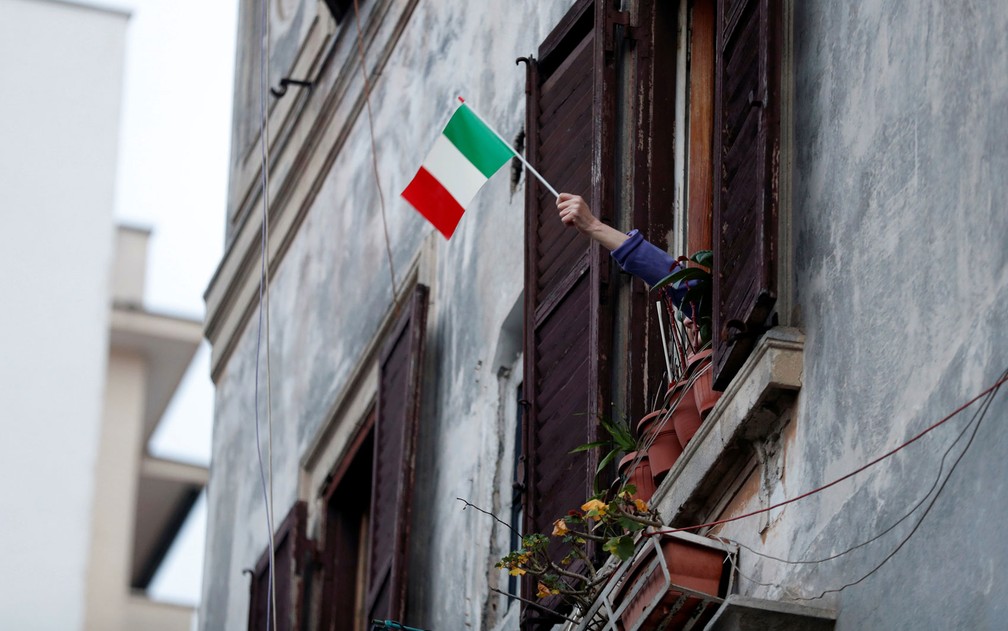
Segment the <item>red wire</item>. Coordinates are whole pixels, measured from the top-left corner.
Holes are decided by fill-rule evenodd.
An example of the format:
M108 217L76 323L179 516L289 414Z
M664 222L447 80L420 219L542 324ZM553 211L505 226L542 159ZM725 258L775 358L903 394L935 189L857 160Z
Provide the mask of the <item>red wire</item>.
M708 527L712 527L754 516L785 506L825 490L850 478L891 456L918 440L928 433L950 420L975 402L998 388L1008 380L1008 373L1005 373L999 380L985 390L968 401L943 418L925 429L907 441L851 472L828 483L797 496L767 507L737 516L697 525L647 532L645 536L668 534L684 531L690 531Z

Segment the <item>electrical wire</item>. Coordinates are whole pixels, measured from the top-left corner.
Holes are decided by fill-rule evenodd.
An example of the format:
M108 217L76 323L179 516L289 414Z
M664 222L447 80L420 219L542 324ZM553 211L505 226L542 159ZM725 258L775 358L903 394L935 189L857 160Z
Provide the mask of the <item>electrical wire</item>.
M269 143L266 98L269 70L269 0L262 0L260 39L260 125L262 222L260 236L260 254L261 258L255 368L254 405L256 445L265 509L268 540L268 575L266 612L267 628L272 623L273 631L277 630L276 604L273 496L271 392L269 321L268 239L269 229L269 168L268 147ZM264 465L260 427L259 403L261 342L263 338L264 308L265 316L267 451L268 467Z
M858 468L830 482L799 495L763 508L729 518L693 525L669 529L664 529L647 532L644 536L654 536L679 532L699 530L737 521L771 511L798 501L828 489L866 470L916 442L932 431L944 424L977 401L995 391L1008 380L1007 370L995 383L938 421L929 426L905 442L879 456Z
M973 430L963 450L952 464L948 475L942 483L920 517L908 533L892 551L870 570L862 576L837 588L826 589L816 596L796 598L799 600L818 600L831 593L839 593L845 589L859 584L874 574L896 555L915 534L935 504L955 469L965 456L973 442L997 391L996 387L982 405L982 413L973 427ZM1002 377L1002 382L1008 375L1008 370Z
M808 601L820 599L831 593L838 593L849 587L856 586L874 574L893 558L917 532L924 520L931 511L954 472L965 456L975 439L981 425L1001 385L1008 381L1008 369L993 385L942 419L901 445L854 472L858 472L898 451L944 423L980 399L984 399L972 418L964 426L943 453L937 477L929 490L906 514L890 526L871 538L823 559L811 560L793 560L780 558L760 552L747 545L714 535L714 539L731 542L761 557L790 564L818 564L837 558L879 539L911 516L930 498L923 512L910 530L891 551L866 573L857 579L835 588L826 589L814 596L791 596L792 600ZM965 445L953 462L943 480L942 476L946 458L972 427ZM832 486L834 482L764 510L758 511L719 522L724 523L769 510ZM781 588L780 584L761 582L740 572L734 560L730 559L734 571L741 577L760 586ZM653 532L647 534L659 534L704 527L700 526ZM848 478L852 473L839 480Z
M756 585L764 587L781 588L779 584L771 582L762 582L742 572L739 566L739 564L734 554L728 554L725 561L731 565L731 571L740 577ZM748 550L752 549L741 544L737 544ZM712 537L724 541L730 541L724 538Z
M982 405L974 414L972 418L966 423L943 453L940 462L937 475L927 491L914 505L909 511L893 523L875 535L844 550L819 559L787 559L765 553L740 542L716 535L707 534L711 538L735 544L757 556L786 564L801 565L813 565L832 561L876 541L886 535L912 516L928 499L942 481L946 459L955 447L977 420L980 414L986 410ZM947 475L951 475L951 469Z
M357 34L357 44L361 74L364 84L364 93L368 119L373 170L379 198L385 245L393 294L393 301L398 294L398 290L395 273L388 229L384 196L380 180L372 110L370 99L371 88L366 68L363 44L363 38L359 10L359 0L353 0L353 4Z

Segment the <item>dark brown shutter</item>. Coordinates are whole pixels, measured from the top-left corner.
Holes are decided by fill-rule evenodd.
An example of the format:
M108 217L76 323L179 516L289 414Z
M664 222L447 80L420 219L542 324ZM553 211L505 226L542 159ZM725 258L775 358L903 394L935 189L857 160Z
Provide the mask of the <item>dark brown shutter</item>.
M590 492L593 462L583 454L571 455L569 450L596 437L597 418L608 397L608 350L611 333L608 310L608 255L587 238L564 226L558 218L553 195L530 177L526 190L524 387L528 404L523 440L527 461L524 532L550 532L552 522L571 508L579 506ZM529 160L558 190L582 194L605 220L611 212L611 182L607 172L611 169L611 67L603 62L605 51L597 24L604 23L604 2L578 1L541 45L537 60L530 60L526 125ZM536 611L525 608L525 628L533 628Z
M369 533L369 554L367 592L365 611L368 619L401 619L405 612L408 556L407 541L411 517L411 504L414 476L416 434L420 407L420 390L428 292L425 286L417 285L406 310L392 330L379 358L379 378L374 439L374 455Z
M715 359L715 387L723 389L745 361L763 330L776 302L778 183L780 139L780 48L781 16L779 0L726 0L719 3L717 16L715 141L714 258L716 273L713 328Z
M319 597L319 630L324 631L356 631L360 626L355 619L359 602L363 597L360 579L362 569L361 552L366 546L364 529L370 507L374 446L373 432L375 413L372 409L360 431L339 463L331 472L323 497L325 512L324 530L325 536L320 567L316 575L321 585Z
M313 551L305 531L306 525L307 507L305 502L299 501L292 508L274 534L274 565L277 631L292 631L306 628L302 619L304 596L304 580ZM272 606L269 602L268 592L269 578L269 557L267 548L258 561L252 578L248 627L250 631L265 631L272 628L268 618L272 618Z

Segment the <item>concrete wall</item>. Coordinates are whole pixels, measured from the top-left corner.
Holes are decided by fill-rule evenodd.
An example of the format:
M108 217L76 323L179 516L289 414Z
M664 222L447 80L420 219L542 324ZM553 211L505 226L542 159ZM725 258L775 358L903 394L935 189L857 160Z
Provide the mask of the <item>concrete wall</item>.
M793 496L845 474L924 429L994 382L1008 366L1008 270L1006 264L1008 144L1004 143L1008 106L1008 9L996 3L887 2L835 3L795 2L794 7L795 69L794 258L801 323L806 335L802 392L770 466L769 495L775 500ZM740 579L742 592L840 608L837 629L995 629L1003 626L1008 609L1005 567L1008 555L999 525L1008 510L1008 466L1003 456L1008 445L1001 423L1008 408L1004 391L993 404L962 461L916 533L889 562L865 581L820 599L813 597L864 577L908 535L928 504L878 540L835 560L813 565L790 565L742 552L742 572L758 582ZM827 557L873 538L908 513L947 472L970 435L973 407L927 438L849 482L771 514L769 527L761 532L761 520L741 521L722 530L726 535L782 558L807 560ZM755 478L730 513L759 506ZM942 456L963 429L968 432L942 463Z
M94 465L99 438L107 348L109 277L113 253L113 203L126 15L51 2L2 0L0 4L0 83L5 86L0 111L0 211L5 226L0 231L0 286L4 307L0 313L3 359L0 363L0 430L0 492L6 508L0 512L0 532L8 543L0 573L0 621L7 628L77 629L82 627Z
M758 467L726 509L729 514L795 495L847 472L912 435L988 385L999 375L1006 345L1008 284L1005 267L1007 148L1002 127L1008 116L1008 58L1003 37L1008 11L992 4L794 2L794 187L791 207L798 323L806 334L804 383L768 465ZM374 128L392 255L399 282L415 260L418 276L432 286L427 366L416 491L412 582L408 623L436 629L514 625L488 598L487 583L503 535L485 517L461 509L456 496L499 510L509 481L512 426L499 401L509 385L497 373L513 361L505 322L521 292L522 195L510 195L506 176L498 174L481 193L448 243L396 196L413 173L448 113L451 97L461 92L509 138L523 125L525 76L513 58L533 51L571 3L509 3L473 3L461 12L450 2L418 2L373 89ZM298 497L316 502L315 472L306 471L321 431L332 418L348 434L337 404L380 336L380 324L393 305L366 111L350 118L344 143L331 157L273 277L270 294L274 490L278 521ZM877 542L827 564L789 565L742 552L742 593L840 608L839 629L996 628L1003 617L1005 547L998 542L999 519L1008 511L999 400L920 530L886 567L861 584L820 600L808 598L862 577L909 532L913 518ZM267 535L255 441L257 318L254 311L227 350L216 347L218 388L201 626L205 629L245 629L249 580L242 574L265 548ZM870 538L905 514L938 476L939 459L965 417L851 483L771 514L766 522L738 522L721 532L761 552L801 560L830 555ZM351 54L353 42L344 39L313 90L324 95L334 88L333 69ZM279 178L294 177L292 150L309 139L301 136L275 159ZM239 57L239 75L259 58L247 36ZM258 110L243 109L237 98L236 127L247 131ZM315 152L331 149L335 133L326 127ZM259 406L266 401L265 373L259 372ZM389 16L397 16L408 4L393 1ZM232 206L249 191L231 189ZM237 225L228 239L242 243Z
M134 537L135 522L130 513L136 501L140 463L143 426L141 422L147 395L148 359L139 353L111 350L108 359L108 376L99 457L94 478L98 486L95 492L91 539L91 563L88 569L86 629L96 631L100 630L127 629L127 604L130 595L128 587L133 565L132 545L123 545Z

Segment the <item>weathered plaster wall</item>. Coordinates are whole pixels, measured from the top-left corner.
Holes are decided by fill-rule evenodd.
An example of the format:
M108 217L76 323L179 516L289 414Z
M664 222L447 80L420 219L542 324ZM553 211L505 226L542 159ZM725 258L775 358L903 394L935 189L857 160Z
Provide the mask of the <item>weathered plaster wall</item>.
M771 464L773 500L788 498L838 477L906 440L991 384L1006 367L1008 282L1007 144L1004 125L1008 122L1008 8L997 3L887 2L833 3L795 2L795 179L794 220L798 301L805 333L804 382L794 417ZM1008 510L1008 441L1001 425L1008 407L1004 391L995 402L962 461L918 531L888 564L862 583L806 604L839 606L838 629L1001 629L1008 611L1005 567L1008 557L1000 524ZM806 560L829 556L873 537L905 515L928 492L939 473L942 455L971 417L960 417L886 462L844 484L771 514L771 525L761 537L759 519L731 524L724 533L781 557ZM743 592L785 598L810 597L861 578L899 545L923 511L923 507L885 537L838 559L817 565L788 565L742 552L742 572L766 585L740 580ZM761 505L757 498L749 496L733 512ZM947 472L969 434L943 462Z
M494 365L503 323L522 293L523 192L510 193L507 169L495 176L468 210L454 237L448 243L398 196L419 165L460 94L511 139L524 126L524 66L515 66L515 57L532 54L571 2L528 2L458 6L449 2L419 2L372 94L377 159L397 280L399 285L420 251L434 241L425 263L433 264L427 355L414 508L414 580L410 586L410 623L432 628L485 627L486 583L492 552L479 559L470 550L485 549L494 529L488 517L462 511L457 496L491 507L501 486L510 487L511 459L500 455L513 436L513 418L498 418L498 366ZM271 356L273 416L273 477L277 522L298 496L299 463L328 417L329 411L393 304L378 193L372 163L366 110L356 121L270 286ZM218 381L204 593L200 623L203 629L238 629L246 627L248 580L240 571L253 565L266 545L266 527L255 442L254 386L258 320L253 315ZM260 367L260 401L265 401L265 366ZM255 51L244 50L238 65L251 62ZM265 441L266 418L259 419Z

